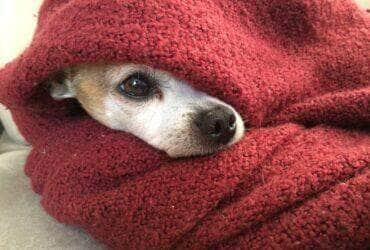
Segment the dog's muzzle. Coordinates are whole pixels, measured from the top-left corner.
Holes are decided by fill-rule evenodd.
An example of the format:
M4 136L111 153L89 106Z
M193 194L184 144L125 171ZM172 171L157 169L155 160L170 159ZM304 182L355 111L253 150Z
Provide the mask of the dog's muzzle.
M219 105L209 110L203 111L198 114L194 122L199 129L203 138L213 143L226 145L231 141L234 136L236 132L236 117L233 111L229 107Z

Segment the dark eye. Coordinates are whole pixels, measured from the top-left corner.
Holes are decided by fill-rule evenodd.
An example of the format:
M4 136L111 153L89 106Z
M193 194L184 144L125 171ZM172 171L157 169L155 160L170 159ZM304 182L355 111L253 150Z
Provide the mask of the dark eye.
M139 98L150 96L153 92L154 88L154 84L149 80L146 77L135 74L135 75L131 76L126 79L121 83L118 86L118 91L122 94L126 95L130 97Z

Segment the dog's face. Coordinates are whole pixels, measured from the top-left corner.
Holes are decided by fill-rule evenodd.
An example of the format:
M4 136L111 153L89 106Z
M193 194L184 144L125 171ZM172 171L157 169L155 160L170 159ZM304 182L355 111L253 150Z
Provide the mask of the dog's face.
M66 71L64 80L52 83L51 94L55 99L70 98L76 98L87 112L95 119L110 128L128 132L140 138L156 148L165 151L170 157L180 157L209 154L233 144L239 140L244 134L244 126L240 115L229 105L219 100L194 89L186 83L172 76L168 73L139 65L128 64L124 65L82 65Z

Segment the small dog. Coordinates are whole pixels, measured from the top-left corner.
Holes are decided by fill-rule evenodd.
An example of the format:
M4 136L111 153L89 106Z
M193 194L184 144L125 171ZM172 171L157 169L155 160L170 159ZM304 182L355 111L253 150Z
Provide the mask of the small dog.
M104 125L112 129L128 132L140 138L157 149L165 151L171 157L181 157L210 154L235 143L244 135L244 126L241 116L229 105L215 98L194 89L185 82L176 78L169 73L141 65L131 64L123 65L81 65L66 70L61 77L51 80L51 96L55 99L76 98L89 115Z

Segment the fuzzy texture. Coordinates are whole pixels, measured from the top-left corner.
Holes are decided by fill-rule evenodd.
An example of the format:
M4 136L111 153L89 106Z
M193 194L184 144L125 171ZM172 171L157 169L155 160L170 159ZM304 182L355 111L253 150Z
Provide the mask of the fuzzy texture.
M0 71L0 102L10 108L22 134L33 147L26 164L26 174L30 177L34 191L42 196L42 204L46 211L61 222L78 226L111 248L218 248L223 249L272 247L311 248L369 248L370 230L370 170L370 119L369 20L366 13L359 10L351 1L297 0L226 1L216 0L195 1L191 0L90 0L46 0L40 11L38 27L32 43L23 54ZM107 129L91 119L78 113L74 101L57 102L52 100L43 81L49 75L69 66L83 62L126 62L141 63L173 73L196 87L233 105L243 117L250 130L242 141L228 150L206 157L172 160L131 135Z

